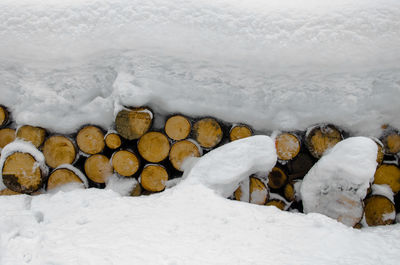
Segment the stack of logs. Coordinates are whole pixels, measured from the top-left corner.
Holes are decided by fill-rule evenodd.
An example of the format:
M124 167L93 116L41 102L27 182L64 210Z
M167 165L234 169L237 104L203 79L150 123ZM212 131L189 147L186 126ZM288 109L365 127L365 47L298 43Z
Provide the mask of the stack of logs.
M149 107L124 108L115 117L115 129L107 132L95 125L84 125L75 135L62 135L49 132L43 128L27 125L16 128L11 121L10 114L6 107L0 105L0 149L17 139L31 142L33 146L42 152L47 166L50 170L50 174L46 174L36 163L35 155L18 151L8 155L5 159L2 170L3 183L8 187L0 191L0 195L8 195L24 193L32 195L54 189L68 183L76 183L88 187L104 188L108 176L115 174L128 178L136 178L138 182L131 192L131 196L146 195L164 190L169 179L180 177L183 171L182 162L189 157L200 157L205 153L225 143L254 135L253 128L244 124L229 124L210 117L193 119L183 115L175 114L168 117L165 122L163 128L157 129L153 128L154 113ZM310 128L305 132L280 132L275 139L278 162L268 175L259 174L250 176L247 180L243 181L233 195L232 199L263 205L273 205L282 210L302 211L301 199L297 192L303 178L324 152L346 137L345 132L332 124L321 124ZM374 184L388 184L392 189L396 201L400 201L400 169L395 162L400 151L400 133L392 127L384 126L381 140L375 139L379 150L377 159L378 167L376 171ZM363 202L367 225L377 225L394 223L394 219L386 219L386 215L395 209L395 204L386 197L369 193Z

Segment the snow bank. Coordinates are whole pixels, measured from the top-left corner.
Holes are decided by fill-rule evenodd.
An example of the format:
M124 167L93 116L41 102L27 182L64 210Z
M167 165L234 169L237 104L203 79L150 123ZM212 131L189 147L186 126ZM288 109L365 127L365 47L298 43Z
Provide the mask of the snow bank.
M361 218L363 211L362 201L365 197L370 184L373 180L375 171L377 164L376 160L377 156L377 144L372 140L365 137L352 137L344 140L338 143L321 158L306 175L301 185L301 195L305 213L315 212L324 214L338 220L348 225L354 225L354 220L357 224L357 216Z
M213 150L197 160L197 162L189 169L185 169L184 176L189 184L200 183L208 187L224 197L229 197L238 187L241 181L253 174L261 171L269 173L277 161L277 157L274 142L270 137L266 136L258 135L234 141Z

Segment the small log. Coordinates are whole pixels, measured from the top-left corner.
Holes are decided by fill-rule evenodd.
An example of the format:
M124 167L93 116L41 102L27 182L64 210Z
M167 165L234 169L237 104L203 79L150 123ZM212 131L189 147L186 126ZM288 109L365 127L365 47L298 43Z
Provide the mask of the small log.
M68 138L64 136L59 135L55 135L46 139L43 146L43 153L45 157L46 163L49 167L53 168L57 168L59 166L63 164L72 164L76 158L77 152L75 146L72 141Z
M149 164L144 167L144 168L141 174L140 179L141 186L146 190L152 192L159 192L164 190L167 181L169 176L167 171L163 166L154 164Z
M117 133L110 133L105 136L105 143L107 147L113 150L114 150L120 147L122 143L121 138Z
M297 156L299 154L301 146L301 143L299 139L295 134L289 133L281 133L276 137L275 142L276 150L278 158L278 159L286 161L291 160Z
M47 190L51 190L64 185L72 183L77 183L82 184L82 187L84 187L84 183L80 177L73 171L67 168L56 168L50 175L47 182Z
M115 122L116 129L119 134L124 138L130 140L134 140L138 139L146 133L151 127L153 118L153 114L151 110L147 108L134 108L132 109L124 109L119 112L116 117Z
M208 149L214 148L216 146L220 143L223 137L223 132L221 127L218 122L214 119L210 118L205 118L196 122L193 127L193 133L195 140L199 143L201 147Z
M7 110L4 106L0 105L0 128L2 128L7 125L9 118L9 114Z
M253 130L248 126L243 124L233 125L229 133L229 137L230 141L234 141L240 139L252 136L253 134Z
M400 170L396 165L388 164L382 164L382 165L378 167L375 173L374 178L374 184L385 184L389 185L395 195L397 193L400 191Z
M289 202L293 202L296 199L295 194L295 189L293 183L294 182L290 182L286 184L284 188L284 195L285 199L289 201Z
M102 152L105 146L104 135L103 131L99 128L95 126L90 125L82 128L78 133L76 139L77 144L80 150L85 153L91 155L96 154Z
M279 189L283 187L286 183L288 178L285 172L280 168L276 166L271 170L271 171L268 176L268 186L272 189Z
M306 134L305 141L306 146L310 152L315 158L319 158L323 155L325 151L331 148L343 139L343 136L339 129L333 125L329 124L327 125L320 125L313 127L308 130Z
M251 176L250 179L250 203L261 205L264 205L267 201L269 197L269 191L266 185L259 179L255 177Z
M381 138L382 143L383 143L385 148L384 148L387 154L396 154L400 152L400 134L398 130L391 128L389 128L383 135Z
M292 160L288 161L287 166L289 173L288 178L289 176L289 180L298 179L302 179L314 165L314 160L311 156L306 153L300 153Z
M3 183L11 190L20 193L24 193L29 194L34 192L38 190L43 186L44 178L43 174L34 157L30 153L15 152L6 158L2 169Z
M0 129L0 148L3 148L8 144L14 141L16 137L15 133L16 134L14 129L8 128L3 128L5 129Z
M365 209L364 207L365 214L365 218L368 226L372 226L383 225L393 224L395 220L395 207L393 203L387 198L383 196L379 195L374 195L365 200Z
M148 132L139 139L138 144L138 151L141 156L147 161L153 163L158 163L162 161L168 157L170 149L170 144L168 138L163 134L159 132Z
M19 127L16 133L17 137L30 142L37 148L41 146L45 140L46 134L46 130L42 128L28 125L24 125L20 127Z
M84 166L84 169L87 177L91 180L96 183L103 184L107 179L107 178L113 174L113 169L108 158L106 156L99 154L95 154L86 159Z
M200 148L196 144L189 140L184 140L177 142L172 145L169 155L169 159L173 167L177 170L182 172L183 171L182 164L188 157L200 157L202 152Z
M129 177L133 175L138 171L140 164L138 157L132 152L125 150L122 150L115 152L112 156L111 162L114 169L118 174L125 177Z
M167 136L173 140L178 141L186 139L189 135L191 131L191 124L189 120L185 117L181 115L176 115L169 117L165 124L164 130Z
M13 191L7 188L4 189L0 191L0 196L4 196L15 195L21 195L21 193Z

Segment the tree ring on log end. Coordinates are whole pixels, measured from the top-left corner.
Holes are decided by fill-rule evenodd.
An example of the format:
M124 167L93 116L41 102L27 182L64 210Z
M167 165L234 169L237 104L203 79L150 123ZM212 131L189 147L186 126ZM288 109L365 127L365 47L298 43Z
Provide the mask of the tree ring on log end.
M71 183L81 183L83 187L85 185L84 184L82 180L71 170L67 168L59 168L55 170L50 174L50 175L47 182L47 190L51 190L58 187Z
M104 134L101 129L95 126L90 125L84 127L80 130L79 131L76 138L77 144L80 150L87 154L93 155L102 152L105 146L104 135Z
M138 151L141 156L147 161L153 163L157 163L162 161L168 157L170 149L170 144L168 138L163 134L159 132L148 132L139 139L138 144Z
M127 177L134 175L138 170L140 165L138 157L133 153L129 151L125 150L122 150L115 152L112 157L111 162L114 169L119 175Z
M322 125L316 126L307 132L305 140L305 144L310 152L315 158L319 158L323 155L326 150L331 148L344 139L339 129L338 129L333 125L329 124L327 125Z
M121 139L119 135L115 133L110 133L105 136L105 143L107 147L114 150L120 147L122 143Z
M385 184L389 185L395 195L397 193L400 191L400 170L396 165L388 164L382 164L382 165L378 167L375 173L374 178L374 184Z
M229 137L230 141L234 141L240 139L252 136L253 134L253 133L252 129L248 126L243 124L239 124L232 127L229 133Z
M297 136L291 133L281 133L276 137L275 142L275 143L278 159L287 161L292 159L298 155L300 151L301 145L300 141Z
M213 148L220 143L223 137L223 134L222 129L218 122L215 119L211 118L205 118L196 122L193 127L193 132L195 140L199 143L201 147L209 149Z
M71 140L64 136L59 135L55 135L48 138L45 142L43 146L43 155L45 156L46 164L51 167L55 168L63 164L72 164L76 157L77 152L75 146Z
M379 195L373 195L365 201L365 218L368 225L369 226L386 225L394 223L395 217L395 207L393 203L387 198L383 196Z
M177 141L185 139L189 136L191 129L191 124L189 120L185 117L181 115L176 115L169 117L165 124L164 130L168 137L172 139Z
M105 183L108 177L112 175L113 173L113 169L108 158L106 156L99 154L95 154L86 159L85 163L84 164L84 169L87 177L94 182L99 183Z
M199 150L199 148L196 144L189 140L184 140L177 142L172 145L169 156L169 159L173 167L178 170L182 172L183 171L182 164L188 157L200 157L201 155L201 150Z
M143 170L140 178L142 187L146 190L152 192L159 192L165 189L166 182L168 181L168 173L164 167L160 165L156 165L150 164L151 165L146 165Z

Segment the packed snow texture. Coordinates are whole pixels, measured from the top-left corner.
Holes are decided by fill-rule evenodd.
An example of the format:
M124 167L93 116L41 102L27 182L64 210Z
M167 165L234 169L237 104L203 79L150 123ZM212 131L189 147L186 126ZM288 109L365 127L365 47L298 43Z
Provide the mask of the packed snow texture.
M113 121L115 107L147 104L160 112L182 112L189 115L212 115L230 122L246 122L260 130L291 129L302 129L319 122L333 122L356 134L379 135L380 125L385 122L400 128L397 100L400 96L400 2L396 0L301 0L269 0L219 0L187 1L91 0L55 1L27 0L3 0L0 4L0 103L9 107L18 124L38 125L60 132L72 132L85 123L97 124L109 128Z
M352 226L356 224L355 220L357 216L361 217L363 213L363 207L362 200L366 197L367 190L373 181L377 163L377 144L369 138L363 137L352 137L344 140L338 143L323 156L311 169L304 178L301 187L301 194L305 213L318 212L339 220L345 224Z

